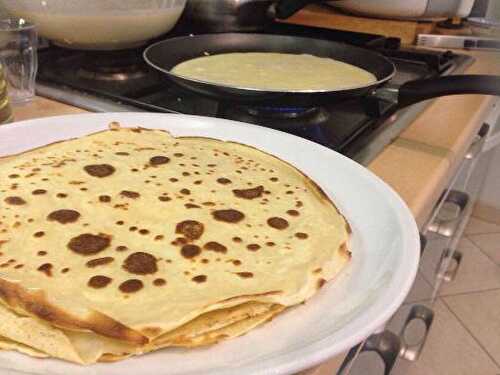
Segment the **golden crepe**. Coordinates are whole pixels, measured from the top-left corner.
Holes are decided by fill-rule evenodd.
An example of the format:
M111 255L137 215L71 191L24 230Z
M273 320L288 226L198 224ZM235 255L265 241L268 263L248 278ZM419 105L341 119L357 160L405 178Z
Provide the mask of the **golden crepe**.
M175 66L171 71L175 74L190 79L222 85L249 89L295 91L336 90L367 86L377 81L373 74L356 66L329 58L325 58L304 54L291 54L256 52L248 52L246 53L226 53L195 58L183 62Z
M0 160L0 348L13 349L35 356L47 355L82 364L116 360L170 346L196 347L243 334L289 307L301 303L312 296L327 281L333 279L346 264L350 256L347 246L349 228L344 218L318 186L294 167L257 149L237 143L197 137L173 137L161 130L121 128L114 123L110 130L51 145Z

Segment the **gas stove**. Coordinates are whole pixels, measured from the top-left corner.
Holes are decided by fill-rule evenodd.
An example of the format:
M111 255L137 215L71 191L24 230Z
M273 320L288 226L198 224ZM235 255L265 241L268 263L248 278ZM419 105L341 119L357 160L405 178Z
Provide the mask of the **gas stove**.
M40 66L37 81L37 94L93 111L145 111L188 114L226 118L274 128L306 138L342 153L364 164L368 163L418 115L428 103L421 103L398 111L395 103L389 99L361 100L357 99L311 107L249 107L229 102L221 102L192 93L176 86L159 73L149 68L142 58L142 49L118 51L79 51L50 46L39 51ZM303 36L346 43L374 50L390 58L397 67L397 73L388 85L396 87L410 80L460 73L472 61L470 57L449 52L401 47L399 40L378 35L302 26L275 22L261 33ZM176 29L164 38L190 34L186 30Z

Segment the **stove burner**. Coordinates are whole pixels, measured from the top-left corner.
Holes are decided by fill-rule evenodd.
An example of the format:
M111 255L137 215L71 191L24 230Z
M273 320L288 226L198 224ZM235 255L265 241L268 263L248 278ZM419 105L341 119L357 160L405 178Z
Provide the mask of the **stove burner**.
M81 65L77 71L77 77L85 79L103 81L126 81L144 78L148 73L147 67L142 60L140 51L133 49L134 50L110 51L97 51L85 53Z
M329 119L329 111L322 107L311 107L307 108L299 107L267 107L263 106L255 107L223 105L219 110L219 113L222 117L254 124L292 131L323 124Z
M261 107L243 107L248 113L253 116L265 118L284 119L293 119L311 116L319 111L319 107L312 107L308 108L298 107Z
M131 66L111 67L104 66L98 67L90 67L92 68L84 67L78 69L77 74L78 77L86 79L102 81L126 81L143 78L147 75L147 71L144 70L142 66L136 65L129 65Z

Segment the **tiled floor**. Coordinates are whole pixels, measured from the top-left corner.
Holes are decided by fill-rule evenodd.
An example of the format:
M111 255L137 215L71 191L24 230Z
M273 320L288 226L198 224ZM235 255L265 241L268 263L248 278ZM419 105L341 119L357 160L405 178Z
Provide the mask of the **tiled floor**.
M472 217L458 249L463 253L462 263L454 280L443 285L440 290L438 299L434 305L435 319L428 340L418 361L414 363L403 363L392 372L398 375L456 375L461 374L496 375L500 374L500 225L485 222ZM421 271L407 302L421 299L424 303L435 271L430 265L435 263L434 254L424 254ZM391 324L396 327L404 317L399 319L396 315Z
M430 333L421 355L416 362L401 361L390 375L489 375L495 375L500 373L500 369L497 364L483 349L474 336L471 336L468 330L446 305L440 299L432 306L435 313L435 318L432 325Z

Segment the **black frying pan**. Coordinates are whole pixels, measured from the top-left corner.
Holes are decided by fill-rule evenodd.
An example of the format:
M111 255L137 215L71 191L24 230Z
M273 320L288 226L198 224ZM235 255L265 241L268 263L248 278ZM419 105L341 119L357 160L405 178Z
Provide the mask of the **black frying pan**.
M163 72L176 84L191 91L220 100L244 103L250 105L300 106L305 107L366 95L376 95L375 89L389 80L395 73L395 67L392 62L380 54L364 49L341 43L310 38L276 35L236 33L225 33L180 37L165 40L152 45L145 50L144 55L145 61L154 68ZM218 54L231 52L265 52L307 54L331 58L357 66L374 74L377 79L375 83L359 87L335 90L274 91L232 87L184 78L169 72L173 67L184 61L209 54ZM457 75L407 82L398 89L397 95L398 105L404 106L435 97L456 94L479 94L500 95L500 76L472 75Z

